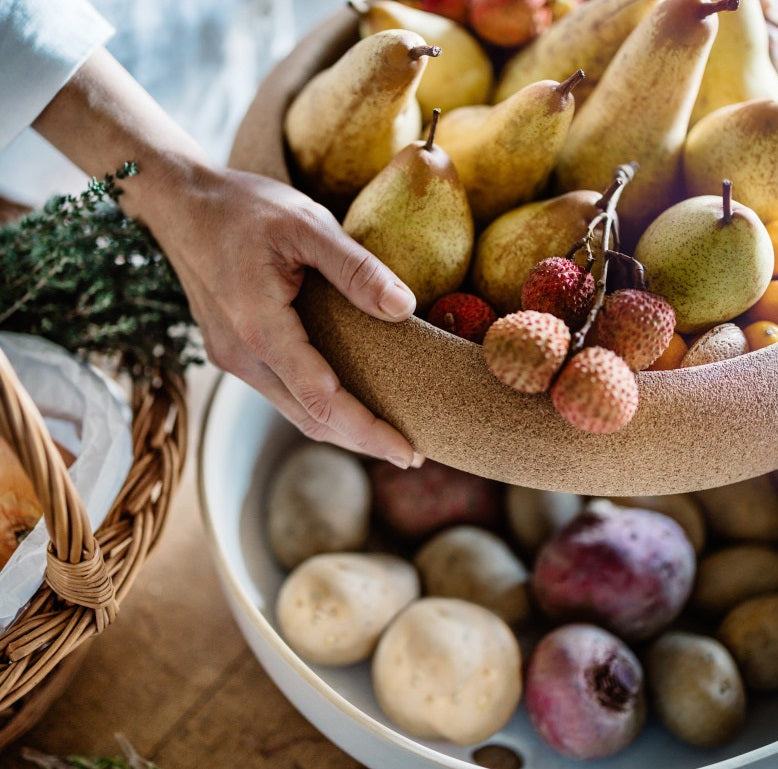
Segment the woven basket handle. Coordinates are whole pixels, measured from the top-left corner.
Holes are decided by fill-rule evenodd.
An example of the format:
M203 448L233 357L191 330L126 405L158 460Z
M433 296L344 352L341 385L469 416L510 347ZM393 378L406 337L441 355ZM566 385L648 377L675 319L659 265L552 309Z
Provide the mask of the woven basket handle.
M47 552L46 581L59 597L69 602L94 609L98 633L116 617L117 607L114 586L87 517L84 506L35 404L24 388L4 353L0 349L0 434L13 448L32 483L41 505L50 540Z

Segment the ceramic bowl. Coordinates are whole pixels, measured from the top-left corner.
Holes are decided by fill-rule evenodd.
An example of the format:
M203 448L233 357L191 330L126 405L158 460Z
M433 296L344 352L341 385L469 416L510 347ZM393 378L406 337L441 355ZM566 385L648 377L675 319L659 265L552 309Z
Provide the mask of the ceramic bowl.
M480 346L448 334L415 317L399 325L378 321L355 309L325 282L311 274L297 305L311 339L335 370L342 382L376 413L397 427L426 456L469 472L520 485L585 494L632 495L676 493L719 486L772 471L778 467L778 344L723 362L665 372L639 373L639 409L629 425L614 433L595 436L572 427L556 414L547 395L525 395L512 390L493 377L484 363ZM283 138L283 116L290 101L311 76L328 65L357 40L357 15L345 8L314 29L263 81L237 132L230 160L231 166L293 181Z
M235 618L256 657L289 700L318 730L369 769L478 769L476 757L488 745L515 754L522 762L499 764L530 769L580 769L583 764L563 758L544 745L534 732L521 705L508 725L485 743L468 747L418 740L396 728L383 716L373 695L367 663L340 668L310 665L297 656L283 640L275 619L274 604L284 574L275 564L266 544L263 521L267 482L285 453L304 438L258 394L239 380L225 374L217 384L206 413L200 445L198 470L202 512L209 545L227 598ZM633 744L611 759L584 762L588 769L774 769L778 764L777 696L750 699L747 725L736 741L722 748L703 750L684 745L651 721Z

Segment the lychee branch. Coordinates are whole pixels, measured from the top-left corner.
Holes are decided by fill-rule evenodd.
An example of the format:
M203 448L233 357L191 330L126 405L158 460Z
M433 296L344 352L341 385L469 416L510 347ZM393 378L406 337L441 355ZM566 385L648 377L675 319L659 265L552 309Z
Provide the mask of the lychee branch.
M611 256L618 253L618 221L616 209L623 190L635 175L637 164L633 163L621 165L615 171L614 180L595 205L602 210L590 223L585 239L588 256L586 267L590 268L595 259L591 246L591 242L597 227L602 227L602 235L600 243L603 259L603 265L600 277L597 283L597 291L593 305L583 326L574 334L570 349L571 355L583 348L586 336L603 304L606 295L608 272Z

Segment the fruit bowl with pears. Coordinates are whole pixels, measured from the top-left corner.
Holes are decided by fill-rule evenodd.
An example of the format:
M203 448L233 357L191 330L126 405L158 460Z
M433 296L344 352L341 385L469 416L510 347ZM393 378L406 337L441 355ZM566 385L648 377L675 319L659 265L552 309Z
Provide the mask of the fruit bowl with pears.
M759 0L704 2L700 0L584 0L525 46L496 52L452 20L390 1L343 8L314 30L263 81L234 138L230 165L291 182L331 209L349 233L391 266L417 295L417 315L397 325L376 320L357 310L315 274L308 277L297 305L309 335L348 389L407 436L421 454L451 466L504 482L584 494L666 494L724 485L772 471L778 466L778 361L775 256L769 232L778 233L778 103L778 77L769 56ZM582 329L566 318L561 340L548 322L548 281L535 291L535 305L521 298L531 267L552 256L590 276ZM487 345L429 321L431 304L454 293L483 299L501 320ZM675 323L614 308L623 292L665 297L675 311ZM600 380L592 392L582 383L591 368ZM648 345L648 354L631 361L628 348ZM610 316L615 342L598 330ZM543 315L538 329L527 314L529 306ZM617 352L591 353L610 344ZM476 313L466 305L464 324Z

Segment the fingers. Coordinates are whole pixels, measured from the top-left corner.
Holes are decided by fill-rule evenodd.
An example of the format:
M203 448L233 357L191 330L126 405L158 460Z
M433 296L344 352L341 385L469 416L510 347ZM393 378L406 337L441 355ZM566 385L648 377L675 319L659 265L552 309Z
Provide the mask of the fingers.
M407 319L415 310L417 300L410 288L402 281L380 260L345 233L336 221L334 228L318 232L319 238L309 257L311 266L317 269L353 304L372 316L389 321L399 321Z
M410 459L406 448L410 446L400 433L386 423L377 419L368 412L373 431L376 433L368 443L356 441L347 433L340 432L326 423L315 418L288 389L277 375L261 362L239 374L248 384L260 392L275 406L278 411L298 428L305 435L313 440L324 441L337 445L347 450L387 460L402 468L419 467L425 459L410 449ZM367 411L356 399L352 398L359 408Z

